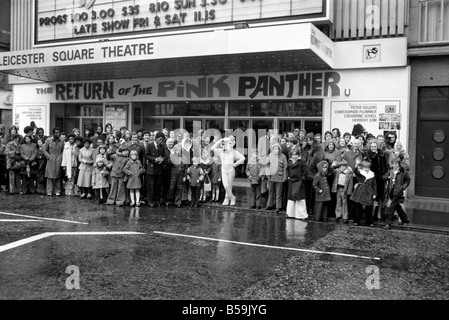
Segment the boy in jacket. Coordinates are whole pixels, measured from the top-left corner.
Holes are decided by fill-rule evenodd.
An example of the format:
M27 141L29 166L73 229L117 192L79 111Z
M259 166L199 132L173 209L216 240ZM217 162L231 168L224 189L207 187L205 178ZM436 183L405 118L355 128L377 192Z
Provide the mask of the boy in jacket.
M112 164L109 164L108 167L112 167L110 172L111 180L111 187L110 191L109 196L106 203L109 205L123 206L125 202L126 192L125 188L125 184L124 177L125 179L125 174L123 170L128 160L129 151L128 148L122 146L117 153L110 156L111 161L112 159Z
M386 229L390 229L393 219L394 212L397 211L399 216L401 220L400 224L409 223L411 222L400 204L401 201L404 197L404 192L409 185L411 181L410 177L408 173L401 165L401 160L397 158L392 160L392 167L388 173L384 175L384 180L388 180L388 194L390 198L391 202L390 206L386 210L386 219L387 223L385 227Z
M246 174L248 178L251 188L251 192L250 203L249 205L250 209L260 208L261 177L260 176L262 167L259 161L258 157L257 150L253 150L250 158L248 161L246 169Z
M346 160L342 159L340 162L336 162L335 174L331 191L332 193L336 193L336 222L343 218L343 221L346 225L348 222L348 197L352 194L353 186L353 173L352 169L348 165Z
M321 221L327 222L328 206L331 199L330 190L327 180L328 170L328 162L324 160L317 164L318 173L315 176L313 180L313 187L315 190L315 192L314 220L317 221L323 220Z
M204 179L205 174L203 170L199 165L200 161L198 157L193 157L192 161L193 165L188 168L186 174L187 172L187 180L189 181L191 190L191 207L198 207L199 193L199 188L201 187L201 183L205 180Z

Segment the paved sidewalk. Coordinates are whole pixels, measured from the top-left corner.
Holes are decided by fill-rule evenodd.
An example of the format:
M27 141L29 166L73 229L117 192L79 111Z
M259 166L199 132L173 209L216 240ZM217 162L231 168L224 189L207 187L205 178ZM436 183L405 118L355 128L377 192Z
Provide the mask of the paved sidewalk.
M424 198L407 198L404 203L403 206L412 223L404 225L398 225L396 221L392 226L392 229L421 231L426 232L449 234L449 200ZM250 189L245 179L237 179L233 190L237 198L234 209L239 210L247 210L255 212L263 212L268 213L264 210L249 209L248 206L250 195ZM329 222L335 222L335 217L332 212L329 216ZM206 203L207 205L216 206L221 206L221 202L217 203ZM378 222L377 225L382 226L386 224L383 222ZM281 216L286 213L280 212Z

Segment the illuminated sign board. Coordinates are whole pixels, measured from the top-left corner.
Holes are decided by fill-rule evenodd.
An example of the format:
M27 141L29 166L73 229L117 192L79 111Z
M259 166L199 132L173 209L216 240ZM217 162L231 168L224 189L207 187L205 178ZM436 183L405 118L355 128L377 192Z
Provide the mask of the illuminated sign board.
M187 28L214 26L245 22L256 21L260 22L276 20L296 20L319 19L326 20L327 6L328 0L161 0L127 0L123 1L103 0L36 0L35 37L35 44L45 43L52 41L62 41L86 38L131 34L140 32L172 30Z

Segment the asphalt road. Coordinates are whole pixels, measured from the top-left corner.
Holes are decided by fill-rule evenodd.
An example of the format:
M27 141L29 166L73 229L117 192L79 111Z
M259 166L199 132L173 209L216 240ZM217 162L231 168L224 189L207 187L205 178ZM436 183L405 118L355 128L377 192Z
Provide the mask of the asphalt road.
M378 228L356 227L349 225L288 220L283 216L264 211L258 212L207 205L200 208L137 208L97 205L91 200L83 200L73 197L9 196L0 193L0 299L84 299L215 300L304 300L343 299L348 300L449 299L449 277L447 273L449 265L449 236L396 230L388 231Z

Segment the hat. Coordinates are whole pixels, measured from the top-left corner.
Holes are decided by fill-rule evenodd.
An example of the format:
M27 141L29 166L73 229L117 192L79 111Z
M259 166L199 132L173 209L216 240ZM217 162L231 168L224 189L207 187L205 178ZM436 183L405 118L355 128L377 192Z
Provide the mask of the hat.
M366 138L367 140L371 139L375 139L375 136L373 134L369 133L368 133Z
M165 139L165 135L161 132L158 132L155 137L155 139L161 138Z
M365 132L366 132L366 130L363 126L362 124L355 124L353 128L352 135L355 136L359 135Z
M33 131L34 129L34 128L30 126L26 126L24 129L24 133L26 134L30 131Z

